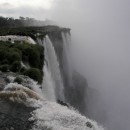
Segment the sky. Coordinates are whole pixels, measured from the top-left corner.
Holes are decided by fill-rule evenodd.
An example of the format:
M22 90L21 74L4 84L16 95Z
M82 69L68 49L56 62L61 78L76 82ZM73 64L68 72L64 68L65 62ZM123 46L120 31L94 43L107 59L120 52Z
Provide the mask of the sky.
M72 35L72 49L74 57L73 59L76 67L82 74L86 76L89 86L97 91L98 91L99 95L95 93L94 97L90 97L90 102L89 106L90 108L91 118L95 119L101 123L106 125L109 130L130 130L129 122L130 120L130 107L129 103L130 95L130 46L130 7L130 0L20 0L0 0L0 15L4 16L17 17L22 16L27 17L31 17L42 20L47 19L53 20L58 22L61 26L70 27Z
M48 17L49 17L47 12L48 10L52 9L53 4L54 0L0 0L0 15L4 16L17 17L21 16L30 17L34 17L38 19L44 19ZM41 15L42 13L43 15L43 16Z

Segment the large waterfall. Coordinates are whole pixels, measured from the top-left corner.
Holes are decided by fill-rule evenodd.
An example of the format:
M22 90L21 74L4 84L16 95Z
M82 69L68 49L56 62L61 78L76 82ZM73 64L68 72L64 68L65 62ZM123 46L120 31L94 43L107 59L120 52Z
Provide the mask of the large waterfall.
M72 63L70 51L70 42L71 44L70 39L70 35L67 33L62 33L63 45L63 63L64 67L63 65L63 70L67 78L67 80L69 84L69 86L73 86L72 81L72 77L73 71L72 66L71 62Z
M6 124L7 128L17 130L20 126L20 130L23 129L19 124L19 122L22 126L21 119L25 121L25 123L28 122L31 127L31 130L99 130L103 130L102 126L98 125L96 122L91 120L80 114L77 110L83 111L79 107L84 107L80 104L85 104L82 101L85 94L84 83L84 79L76 72L72 68L69 46L70 42L70 35L66 33L61 33L61 37L63 41L61 43L63 47L63 61L62 67L60 61L58 60L58 56L55 48L54 47L54 43L51 42L49 36L45 36L43 40L39 39L37 40L38 44L44 46L44 50L43 52L45 57L44 61L43 72L43 81L41 85L36 82L28 77L23 75L19 75L21 83L16 83L15 79L17 75L13 73L9 73L2 77L7 78L6 80L7 84L4 89L0 93L0 98L3 100L0 102L2 109L0 109L0 120L4 118L1 114L4 106L5 111L7 109L4 114L8 113L11 117L9 115L9 121L4 120L0 122L2 125L2 130L4 126L2 122L5 121L7 125ZM67 84L69 86L65 86L64 73L67 78L68 75ZM26 106L28 111L27 112L24 108L21 109L21 107ZM22 113L22 115L18 117L16 113ZM12 112L10 112L7 108L11 108ZM8 126L13 120L13 128L12 124ZM68 95L64 94L65 90ZM65 103L67 100L70 104ZM63 72L62 68L64 66L64 72ZM76 109L73 108L70 105L74 106ZM26 118L26 111L28 115L29 114ZM69 98L66 100L66 96ZM16 109L13 109L15 105ZM9 79L6 77L11 77ZM7 105L9 101L9 106ZM13 119L16 118L16 121ZM19 106L19 104L23 106ZM17 116L19 120L17 120ZM25 127L29 125L27 125L27 123ZM0 128L1 130L1 125Z
M51 41L47 35L44 40L45 56L46 67L45 65L46 68L44 68L48 70L47 71L51 73L51 81L49 81L53 83L53 88L55 91L57 100L59 99L63 101L64 101L64 87L62 79L60 70L59 65L59 64L55 50ZM51 87L52 89L52 85L50 85Z
M42 87L44 97L48 100L44 100L44 102L37 102L40 106L40 108L32 112L32 118L29 119L35 121L35 123L32 129L33 130L39 130L43 129L48 130L95 130L103 130L103 128L96 123L96 122L89 119L84 116L83 116L72 108L68 108L67 106L62 106L56 103L58 101L56 100L67 101L65 100L64 91L63 74L61 76L61 69L59 65L60 61L59 63L53 44L50 39L49 36L46 36L43 41L45 59L43 71L44 75ZM67 92L71 94L70 98L80 93L74 93L80 90L75 87L74 89L73 86L72 87L74 80L72 79L73 75L73 69L72 69L69 46L70 42L70 35L66 33L62 33L61 35L63 40L63 51L63 66L64 72L66 77L68 77L67 81L69 86L67 90ZM80 98L81 95L77 95L77 99ZM76 80L77 84L79 79ZM68 99L71 100L71 99L72 98ZM49 102L52 101L54 102Z

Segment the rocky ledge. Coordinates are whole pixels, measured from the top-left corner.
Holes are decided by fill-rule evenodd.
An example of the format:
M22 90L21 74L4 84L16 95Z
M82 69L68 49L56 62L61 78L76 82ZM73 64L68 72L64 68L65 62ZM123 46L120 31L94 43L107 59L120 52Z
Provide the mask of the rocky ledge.
M0 72L0 130L30 130L33 125L33 121L29 121L29 119L31 116L31 112L36 109L34 106L29 105L28 99L31 98L38 100L40 97L37 93L33 91L35 85L36 87L37 84L37 89L39 87L36 82L26 76L20 75L15 74L17 73L9 72L6 73ZM22 85L16 84L18 83L16 82L20 82ZM19 80L17 80L17 78L19 75ZM21 86L23 85L26 86L26 87Z

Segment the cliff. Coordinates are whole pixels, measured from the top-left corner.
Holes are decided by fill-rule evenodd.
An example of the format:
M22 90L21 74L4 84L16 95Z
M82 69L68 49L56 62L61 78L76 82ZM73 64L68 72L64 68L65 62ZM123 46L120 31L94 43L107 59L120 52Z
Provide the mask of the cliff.
M0 72L0 105L2 106L0 109L0 129L21 130L27 130L31 129L36 130L57 130L55 129L62 130L68 128L68 130L75 130L73 129L82 130L89 130L92 128L97 130L103 128L97 126L97 124L83 116L71 108L72 106L80 111L80 113L84 114L86 110L85 102L87 87L87 83L85 78L77 72L73 67L69 58L70 34L70 29L53 26L45 26L43 27L28 27L6 28L1 28L0 33L0 70L3 72ZM54 96L56 101L52 103L45 95ZM47 71L44 71L46 67ZM59 104L55 103L58 102Z

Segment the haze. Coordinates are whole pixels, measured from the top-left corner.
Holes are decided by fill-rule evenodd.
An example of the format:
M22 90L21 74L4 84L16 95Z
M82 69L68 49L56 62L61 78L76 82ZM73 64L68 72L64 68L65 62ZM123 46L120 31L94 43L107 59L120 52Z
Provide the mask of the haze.
M130 102L129 104L130 96L130 7L130 0L41 0L25 1L19 2L19 0L0 0L0 15L5 16L11 16L15 17L22 16L34 17L38 19L51 19L55 21L60 25L72 28L72 49L74 60L75 67L87 77L89 87L93 89L94 93L93 95L89 94L89 101L87 101L88 107L88 116L94 119L102 124L110 130L130 130L129 121L130 123Z

